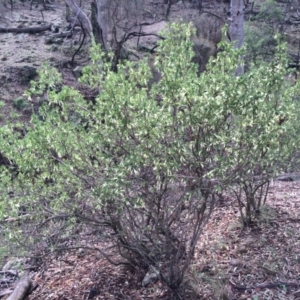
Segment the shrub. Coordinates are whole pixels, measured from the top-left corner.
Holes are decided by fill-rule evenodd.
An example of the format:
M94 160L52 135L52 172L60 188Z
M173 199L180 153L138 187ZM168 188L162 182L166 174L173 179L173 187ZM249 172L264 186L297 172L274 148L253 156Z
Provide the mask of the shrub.
M0 134L3 141L0 146L0 151L18 165L18 176L13 181L4 168L1 174L2 200L0 204L2 217L18 215L21 204L34 222L25 221L23 231L14 231L18 237L27 236L26 243L41 249L39 245L46 244L56 249L64 249L69 236L83 228L95 228L93 240L107 240L125 260L120 262L147 269L151 267L159 271L162 282L166 284L179 300L184 292L182 284L183 276L193 257L195 247L217 199L216 194L226 187L236 188L258 179L268 180L276 171L275 164L291 154L294 144L288 139L297 137L297 103L291 99L296 88L287 86L283 78L285 67L284 48L279 48L277 56L271 64L264 63L240 77L233 76L243 53L225 42L221 46L223 50L216 59L211 61L205 73L197 76L197 66L191 62L194 55L190 38L193 33L192 27L175 23L166 33L167 39L160 44L160 50L156 58L156 67L162 76L160 81L150 86L151 69L145 60L138 63L126 62L118 67L118 72L112 72L105 60L105 54L94 44L91 50L91 64L85 68L82 81L93 87L101 87L101 92L94 103L86 101L79 91L66 86L56 90L61 81L55 70L45 67L40 72L40 80L32 85L28 95L48 93L39 111L39 117L33 116L27 134L21 139L15 138L13 130L8 126L1 127ZM99 250L111 263L116 263L110 255L110 250Z

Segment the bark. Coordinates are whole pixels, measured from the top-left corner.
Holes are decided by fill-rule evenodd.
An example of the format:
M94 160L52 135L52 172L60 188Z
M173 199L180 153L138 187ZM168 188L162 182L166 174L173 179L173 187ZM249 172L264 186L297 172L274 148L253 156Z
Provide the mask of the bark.
M18 282L15 289L11 295L6 299L9 300L20 300L24 299L27 293L31 286L31 280L27 277L25 276Z
M87 16L80 7L76 4L74 0L65 0L66 4L68 5L70 9L77 18L78 18L82 25L85 31L91 36L92 34L92 26L90 21Z
M171 8L172 2L171 0L167 0L166 2L165 0L165 4L167 4L166 18L167 22L169 20L169 16Z
M102 41L104 49L108 48L107 47L108 35L108 11L107 11L109 4L109 0L94 0L95 4L96 2L97 12L97 20L99 27L101 30Z
M231 0L231 16L230 33L230 37L232 42L235 43L236 48L241 48L244 42L244 0ZM244 66L242 65L238 67L236 71L236 75L239 76L243 74L244 72Z
M47 25L45 26L35 27L17 28L8 28L0 27L0 33L26 33L33 34L40 33L44 31L51 30L51 25Z
M103 49L104 51L105 49L105 44L102 35L102 30L98 22L98 12L97 5L95 1L94 0L91 4L91 21L93 29L93 33L96 44L101 44Z
M118 66L121 54L122 46L123 46L123 42L121 41L122 42L117 42L116 47L114 51L114 56L113 56L111 69L113 72L117 72L118 70Z

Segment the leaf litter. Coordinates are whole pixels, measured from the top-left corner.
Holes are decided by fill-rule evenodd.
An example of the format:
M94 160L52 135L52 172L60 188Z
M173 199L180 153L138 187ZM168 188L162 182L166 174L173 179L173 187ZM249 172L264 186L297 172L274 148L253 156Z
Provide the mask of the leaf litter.
M266 204L257 223L251 228L243 229L239 219L238 209L233 200L228 198L217 207L205 229L197 247L194 259L184 279L186 286L186 299L254 299L284 299L295 300L300 299L300 218L299 214L300 202L300 182L275 182L271 185ZM86 238L84 242L89 246L89 250L67 250L60 256L53 254L46 257L38 271L32 274L32 278L38 286L27 299L61 300L76 299L170 299L166 290L160 281L145 287L141 286L144 272L121 265L115 266L106 261L97 250L90 249L105 248L107 244L102 243L91 246L91 242ZM117 258L117 254L112 253Z

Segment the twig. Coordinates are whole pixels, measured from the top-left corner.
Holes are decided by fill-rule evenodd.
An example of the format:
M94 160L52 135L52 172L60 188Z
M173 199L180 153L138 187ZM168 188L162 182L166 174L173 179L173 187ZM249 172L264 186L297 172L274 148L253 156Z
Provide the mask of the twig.
M83 25L81 22L81 26L83 34L83 38L79 47L74 53L72 57L71 64L72 65L74 65L74 60L75 56L79 51L82 47L86 37L86 35L85 31L83 27Z

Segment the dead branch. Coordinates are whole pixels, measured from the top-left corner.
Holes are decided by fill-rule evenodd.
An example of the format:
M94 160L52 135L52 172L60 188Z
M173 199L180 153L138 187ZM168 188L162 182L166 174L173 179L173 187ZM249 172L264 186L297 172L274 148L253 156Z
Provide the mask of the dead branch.
M22 215L18 217L7 218L3 220L0 220L0 224L11 223L22 221L29 219L30 215L31 214L24 214L26 215Z
M16 271L14 270L8 270L4 271L0 271L0 274L9 275L10 276L14 276L14 277L18 275Z
M11 293L14 291L10 289L6 289L0 292L0 298L7 295L11 294Z
M75 2L74 0L65 0L66 3L70 8L73 12L73 13L80 22L89 35L93 34L92 33L92 26L90 21L86 14L83 11Z
M11 295L6 299L8 300L20 300L24 299L26 295L32 284L32 283L29 277L26 276L20 279L20 280L17 284L15 289Z

